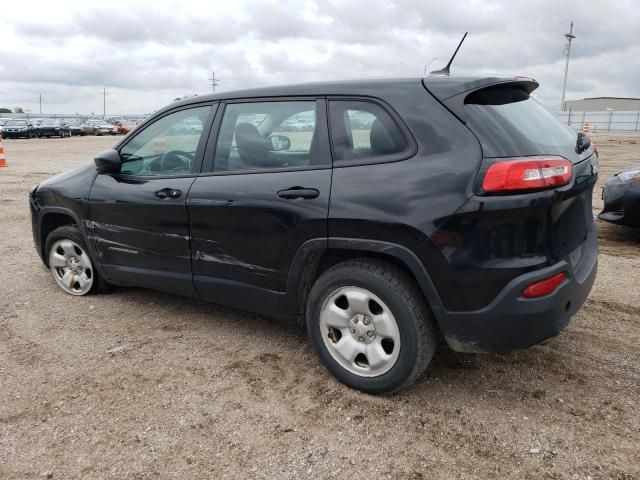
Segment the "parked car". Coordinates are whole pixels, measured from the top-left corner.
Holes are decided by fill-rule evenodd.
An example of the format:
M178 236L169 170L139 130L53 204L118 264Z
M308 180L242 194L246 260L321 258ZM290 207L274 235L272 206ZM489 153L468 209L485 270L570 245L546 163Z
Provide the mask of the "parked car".
M123 121L125 122L120 122L116 123L117 133L120 134L125 135L132 131L132 130L136 128L136 124L133 122L127 121Z
M6 122L10 120L9 118L0 118L0 136L2 135L2 131L4 126Z
M503 352L543 342L558 334L586 300L596 275L597 239L591 208L592 192L597 179L597 155L529 95L539 84L524 77L440 76L423 79L341 82L251 90L190 98L162 109L114 147L97 155L94 164L45 180L30 193L34 241L38 252L61 290L76 296L103 291L109 284L142 286L234 306L305 326L322 362L340 381L370 394L397 390L413 382L430 363L440 334L454 350L468 352ZM302 113L313 118L310 132L282 133L289 119ZM198 134L167 135L167 131L187 131L186 125L201 125ZM351 129L350 118L358 118L360 130Z
M70 123L68 126L70 132L72 136L83 136L85 135L85 131L82 125L78 123Z
M68 126L62 121L58 119L43 119L36 128L37 133L39 137L45 137L58 136L62 138L71 136L71 132Z
M113 125L101 120L88 120L83 126L86 135L87 134L100 136L103 135L117 135L117 128Z
M3 127L2 134L3 138L32 138L37 136L37 132L36 129L30 121L19 119L9 119Z
M623 171L618 173L604 185L602 192L602 197L604 201L604 207L602 212L597 216L602 220L612 223L638 228L640 227L640 163Z

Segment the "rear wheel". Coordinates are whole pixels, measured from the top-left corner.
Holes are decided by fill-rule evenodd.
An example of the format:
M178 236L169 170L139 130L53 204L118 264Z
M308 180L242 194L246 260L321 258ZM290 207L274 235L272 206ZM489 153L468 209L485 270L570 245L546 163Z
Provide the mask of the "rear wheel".
M337 379L349 386L368 393L384 393L398 390L411 384L428 366L436 347L436 337L433 322L420 292L413 281L404 271L389 263L372 259L355 259L338 264L321 275L312 288L307 303L307 326L314 346L324 364Z
M53 277L57 284L67 293L78 296L94 293L108 291L108 285L95 268L83 238L77 227L73 226L63 226L51 232L47 238L45 248L47 255L47 262Z

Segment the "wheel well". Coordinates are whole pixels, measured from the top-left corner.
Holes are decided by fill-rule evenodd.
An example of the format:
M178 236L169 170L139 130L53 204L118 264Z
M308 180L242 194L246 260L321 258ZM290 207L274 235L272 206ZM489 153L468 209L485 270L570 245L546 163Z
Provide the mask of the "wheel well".
M298 318L300 322L304 323L307 296L317 278L330 268L339 263L354 258L368 258L382 260L392 264L402 270L419 286L419 284L412 271L408 268L406 264L392 255L376 252L348 249L328 249L321 253L311 255L307 262L299 283L298 292ZM430 308L428 302L425 297L425 304Z
M76 223L72 216L62 213L48 213L42 219L40 240L44 257L46 263L46 252L44 252L44 248L47 238L51 232L60 227L67 225L75 225Z

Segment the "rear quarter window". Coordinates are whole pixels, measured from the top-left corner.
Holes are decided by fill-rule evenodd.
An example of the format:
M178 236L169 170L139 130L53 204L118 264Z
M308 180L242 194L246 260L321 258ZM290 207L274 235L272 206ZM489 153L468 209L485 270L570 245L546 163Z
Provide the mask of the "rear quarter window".
M334 159L336 165L362 164L398 160L408 157L411 153L413 145L407 135L400 126L383 107L371 101L359 100L330 100L329 105L329 113Z

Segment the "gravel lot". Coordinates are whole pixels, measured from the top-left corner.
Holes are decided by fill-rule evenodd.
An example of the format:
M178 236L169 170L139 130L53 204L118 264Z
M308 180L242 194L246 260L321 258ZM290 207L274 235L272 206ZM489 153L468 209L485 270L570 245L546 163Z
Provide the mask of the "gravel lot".
M302 330L238 311L143 289L119 289L108 295L74 298L59 290L33 250L27 200L29 188L52 174L90 162L94 154L116 142L111 136L3 141L10 168L0 169L0 224L3 235L0 260L5 275L0 284L0 478L302 478L640 478L640 232L599 223L601 247L599 274L589 300L567 329L552 343L505 355L458 354L441 347L426 374L411 388L393 396L372 397L341 386L322 368ZM601 182L623 167L640 161L640 136L593 136L601 152ZM597 189L594 212L602 206Z

